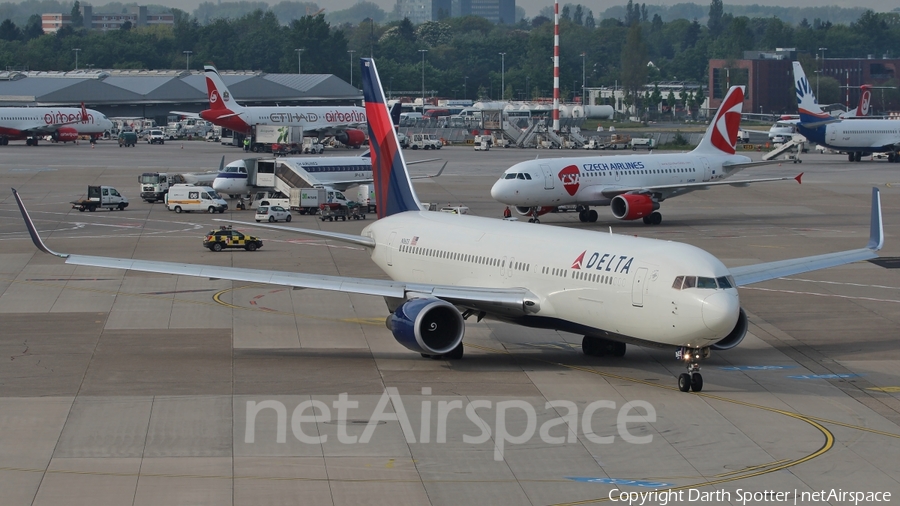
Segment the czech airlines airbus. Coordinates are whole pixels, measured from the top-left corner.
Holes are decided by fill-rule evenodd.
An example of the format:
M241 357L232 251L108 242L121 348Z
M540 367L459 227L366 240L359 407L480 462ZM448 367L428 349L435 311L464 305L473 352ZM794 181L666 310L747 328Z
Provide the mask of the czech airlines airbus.
M40 138L49 134L57 142L69 142L77 140L79 135L90 135L93 141L112 127L112 122L104 115L95 110L85 108L83 104L81 108L15 107L8 107L0 108L0 145L8 145L10 140L26 140L26 144L30 146L37 146Z
M328 290L384 297L390 312L386 324L399 344L426 357L460 359L463 354L464 320L471 316L492 318L525 326L584 334L583 349L587 355L624 355L626 343L672 349L689 370L678 377L681 391L700 391L704 385L698 363L713 351L736 347L748 331L748 320L739 303L738 286L872 258L883 243L879 192L873 188L869 244L866 248L729 269L707 252L688 244L558 227L537 228L523 223L474 216L423 211L412 186L400 146L383 105L384 96L373 59L361 59L379 219L356 235L269 225L265 228L299 232L364 247L390 280L372 279L55 253L43 243L18 194L13 191L34 243L41 251L61 257L69 264L224 279Z
M366 124L365 109L354 106L281 106L247 107L238 104L213 66L205 66L205 72L210 108L199 113L201 118L215 124L246 135L251 134L251 125L298 126L303 128L304 135L317 135L320 139L331 135L345 145L356 147L361 146L365 140L365 133L356 127Z
M900 121L883 119L856 119L841 121L831 117L820 108L812 89L799 62L793 62L793 69L800 119L797 125L799 132L811 141L835 150L848 153L848 161L860 161L864 153L889 152L888 161L893 162L900 162Z
M743 87L731 87L698 147L689 153L578 157L574 158L538 159L519 163L506 170L491 190L492 197L499 202L516 207L519 214L531 216L530 222L538 222L538 216L563 205L576 205L582 222L595 222L599 215L590 206L610 206L614 217L621 220L642 219L645 224L660 224L663 216L657 211L664 200L696 190L724 184L743 186L753 183L796 179L799 184L802 176L729 181L724 180L747 167L775 163L779 161L753 162L748 156L736 155L735 151L743 101Z

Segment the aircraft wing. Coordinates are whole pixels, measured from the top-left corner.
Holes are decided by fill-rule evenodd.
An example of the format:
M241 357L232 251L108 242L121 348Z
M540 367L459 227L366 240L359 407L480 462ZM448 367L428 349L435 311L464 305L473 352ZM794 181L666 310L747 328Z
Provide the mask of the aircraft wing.
M637 187L616 186L603 188L599 192L604 198L610 198L627 193L654 193L664 191L687 190L696 190L707 189L714 186L729 185L737 187L742 187L754 183L781 181L794 179L800 184L803 173L796 176L751 179L747 180L724 180L705 182L688 183ZM736 164L728 167L744 166L748 164ZM752 162L756 165L760 162Z
M170 111L170 114L177 115L181 116L186 118L201 119L198 113L193 112L177 111Z
M778 278L870 259L877 257L876 252L882 248L884 240L880 195L878 188L873 188L872 193L870 236L868 244L865 248L766 263L731 268L730 271L734 278L737 285L742 286Z
M521 315L537 311L539 307L537 298L525 288L488 288L412 283L388 280L322 275L292 272L228 267L183 263L69 254L56 252L45 245L17 192L14 188L13 193L34 244L41 251L65 259L66 264L199 277L325 290L402 299L413 295L439 298L455 305L493 314ZM265 228L276 228L373 247L375 242L370 238L317 230L295 229L268 224Z

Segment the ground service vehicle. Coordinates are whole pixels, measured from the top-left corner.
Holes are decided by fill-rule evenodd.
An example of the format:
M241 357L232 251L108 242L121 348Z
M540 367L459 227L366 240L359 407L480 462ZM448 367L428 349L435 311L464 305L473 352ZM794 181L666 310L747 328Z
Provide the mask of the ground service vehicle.
M414 150L421 149L425 150L430 149L441 149L442 145L441 141L432 134L417 133L413 133L409 141L410 147Z
M290 197L279 191L275 190L263 190L255 193L251 201L250 209L256 209L262 206L279 206L290 209L291 203Z
M350 202L346 205L338 203L330 203L320 204L320 219L323 221L334 221L352 219L357 220L362 219L366 219L365 209L355 202Z
M255 220L258 222L266 221L271 222L280 221L291 222L292 217L289 211L283 207L279 206L259 206L256 211Z
M303 137L302 136L302 127L295 126L256 125L254 129L254 136L251 145L251 151L267 151L272 149L272 145L278 144L280 153L299 153L302 148Z
M656 146L656 141L652 138L632 138L630 145L633 151L635 151L640 148L645 148L652 151Z
M357 196L356 201L369 213L377 213L377 205L374 188L374 185L365 184L357 186Z
M128 206L128 199L117 192L115 188L108 186L88 186L87 197L72 202L72 209L77 209L81 212L87 210L92 212L99 208L123 210Z
M605 144L604 149L626 149L629 145L631 141L631 136L626 134L612 134L608 140Z
M348 206L349 202L342 192L329 188L304 188L295 193L293 191L290 200L290 209L297 210L302 214L315 214L321 209L321 205L326 204L338 204L342 206Z
M118 143L119 147L135 147L137 140L137 133L130 131L126 132L120 132L118 136Z
M211 213L217 212L222 213L228 208L227 204L215 190L208 186L197 186L185 184L176 184L171 187L166 197L166 204L168 209L180 213L184 211L205 211Z
M170 177L165 173L143 173L138 178L140 185L140 198L149 203L165 200L165 195L167 194L171 184Z
M242 248L248 251L254 251L263 246L263 242L256 237L247 235L235 230L230 226L223 226L218 229L210 231L203 240L203 246L215 252L219 252L227 248Z
M165 133L161 130L153 129L147 134L147 140L148 144L164 144L166 137Z

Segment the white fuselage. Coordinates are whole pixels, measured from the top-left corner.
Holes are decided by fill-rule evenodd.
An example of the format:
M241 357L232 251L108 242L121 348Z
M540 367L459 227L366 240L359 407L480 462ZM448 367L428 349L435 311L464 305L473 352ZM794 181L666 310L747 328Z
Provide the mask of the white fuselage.
M87 109L87 118L82 119L82 108L48 107L2 107L0 111L0 136L6 136L10 138L21 138L32 135L48 135L59 128L68 127L77 130L79 134L100 134L112 128L112 122L104 115L95 110Z
M520 324L586 333L594 329L615 333L645 343L701 348L721 340L735 327L740 310L737 290L733 288L698 288L674 289L672 285L677 276L696 276L708 279L729 277L729 271L717 258L702 250L687 244L555 227L535 227L522 223L479 217L422 211L411 211L384 218L366 227L361 234L375 240L377 245L372 251L373 261L391 278L398 281L491 288L525 287L539 299L539 311L515 320Z
M853 119L825 125L825 135L824 144L828 147L835 149L872 148L880 148L888 146L900 146L900 121L879 119Z
M372 181L371 159L367 157L354 156L350 157L283 157L278 159L278 163L295 165L303 169L308 175L310 186L331 186L342 189L358 184L364 184ZM211 186L218 192L229 195L239 195L248 193L257 187L249 183L249 174L244 160L237 160L230 163L219 172Z
M608 205L610 200L602 194L602 190L612 190L616 188L651 188L657 186L686 184L721 180L740 170L723 168L724 163L748 163L750 158L740 155L697 154L691 153L576 157L528 161L519 163L506 170L492 188L491 194L494 199L507 205L529 207L553 206L579 204L586 205ZM660 200L689 192L688 188L674 188L659 191Z

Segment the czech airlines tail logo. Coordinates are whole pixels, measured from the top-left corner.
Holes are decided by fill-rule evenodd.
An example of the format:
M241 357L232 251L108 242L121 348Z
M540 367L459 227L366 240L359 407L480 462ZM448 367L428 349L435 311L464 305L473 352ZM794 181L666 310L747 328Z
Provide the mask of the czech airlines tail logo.
M582 269L582 266L586 250L579 255L573 263L571 267L572 269L576 269L578 270Z
M737 140L737 135L740 125L744 96L743 88L736 86L731 88L720 106L715 119L713 123L710 127L712 130L711 142L714 147L721 151L731 155L735 154L735 148Z
M565 189L570 196L574 196L580 187L579 180L580 171L576 165L570 165L561 170L558 175Z

